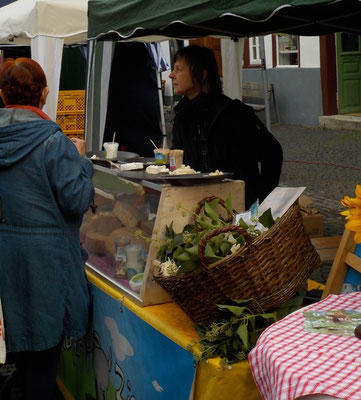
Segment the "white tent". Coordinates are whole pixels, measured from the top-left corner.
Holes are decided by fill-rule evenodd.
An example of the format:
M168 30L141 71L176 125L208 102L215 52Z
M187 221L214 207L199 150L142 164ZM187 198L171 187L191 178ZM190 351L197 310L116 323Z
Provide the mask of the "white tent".
M44 111L55 121L56 113L63 45L80 43L86 41L88 23L87 18L88 0L17 0L10 4L0 8L0 45L30 45L32 58L38 62L43 68L47 77L50 93Z

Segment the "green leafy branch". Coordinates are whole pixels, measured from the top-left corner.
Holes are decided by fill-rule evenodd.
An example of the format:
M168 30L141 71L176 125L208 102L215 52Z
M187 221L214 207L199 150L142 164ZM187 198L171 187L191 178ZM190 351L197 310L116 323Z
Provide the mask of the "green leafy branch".
M239 361L246 359L249 352L255 345L258 338L265 328L277 320L277 312L255 314L247 306L250 302L256 300L233 300L232 304L216 305L220 311L221 317L218 321L213 322L209 327L201 326L196 326L195 328L201 339L198 343L194 342L188 346L188 350L193 352L196 361L205 360L209 358L220 357L222 366L226 366Z

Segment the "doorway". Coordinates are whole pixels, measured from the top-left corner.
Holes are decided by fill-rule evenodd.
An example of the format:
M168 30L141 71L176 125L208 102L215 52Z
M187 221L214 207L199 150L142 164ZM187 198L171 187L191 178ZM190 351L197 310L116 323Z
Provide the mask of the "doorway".
M345 32L336 34L337 60L338 68L338 99L339 105L338 109L340 114L346 114L361 113L361 53L360 36Z

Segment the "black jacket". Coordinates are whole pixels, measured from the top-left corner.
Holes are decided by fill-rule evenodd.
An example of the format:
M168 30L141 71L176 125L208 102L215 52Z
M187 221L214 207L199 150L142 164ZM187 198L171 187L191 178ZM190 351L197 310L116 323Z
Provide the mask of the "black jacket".
M259 198L260 203L278 184L281 172L283 157L282 147L272 134L268 131L255 114L252 108L237 100L233 100L222 94L212 96L202 93L191 101L184 97L175 108L172 149L184 149L184 163L197 170L204 172L210 172L218 169L224 172L234 172L233 179L240 179L245 181L246 209Z

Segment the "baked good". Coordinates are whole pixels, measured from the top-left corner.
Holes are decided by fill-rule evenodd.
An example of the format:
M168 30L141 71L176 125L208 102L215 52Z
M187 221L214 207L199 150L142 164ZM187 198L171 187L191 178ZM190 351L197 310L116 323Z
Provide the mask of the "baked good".
M106 244L107 235L101 234L97 232L93 231L88 231L87 233L86 231L85 242L85 249L91 253L99 255L103 255L106 253L106 249L105 242Z
M134 236L135 229L133 228L122 227L122 228L117 229L110 233L107 237L105 241L105 246L107 254L113 255L115 252L115 241L120 247L124 247L129 244L130 244Z
M101 212L96 214L95 218L90 222L89 227L89 231L94 231L98 233L106 235L110 233L116 229L121 228L123 225L117 217L113 212Z
M138 225L139 221L136 208L132 205L126 202L124 202L116 201L113 210L113 212L119 220L123 225L130 228L134 228Z

